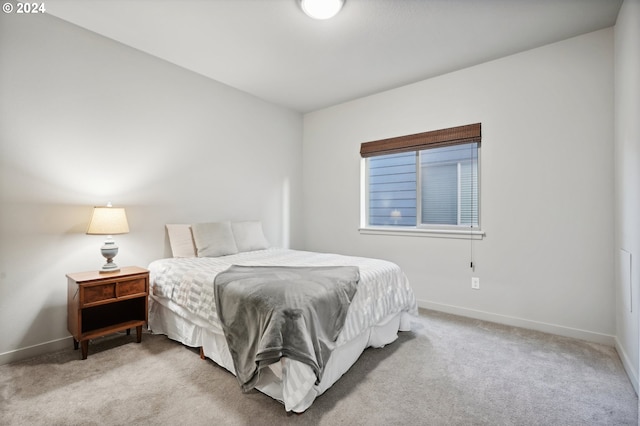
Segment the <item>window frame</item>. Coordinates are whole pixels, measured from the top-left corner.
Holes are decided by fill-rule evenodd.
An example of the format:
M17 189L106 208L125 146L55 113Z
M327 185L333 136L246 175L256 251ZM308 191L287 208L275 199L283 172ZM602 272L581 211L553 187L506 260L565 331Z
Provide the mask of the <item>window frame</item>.
M374 141L361 144L361 205L360 226L359 230L361 234L403 235L473 239L482 239L485 235L481 228L481 185L480 172L481 156L481 123L475 124ZM421 162L420 151L447 146L461 145L473 142L477 143L476 172L477 183L476 187L477 195L477 225L426 224L422 222ZM401 152L414 152L416 157L416 224L412 226L393 226L369 225L369 188L369 174L367 158Z

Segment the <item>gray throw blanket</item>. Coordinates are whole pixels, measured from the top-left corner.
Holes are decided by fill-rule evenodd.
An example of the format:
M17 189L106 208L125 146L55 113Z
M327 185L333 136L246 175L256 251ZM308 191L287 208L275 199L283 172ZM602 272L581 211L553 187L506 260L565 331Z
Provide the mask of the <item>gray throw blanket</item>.
M356 291L359 280L359 268L354 266L304 267L246 266L234 265L216 276L214 283L217 310L234 364L237 378L245 392L253 388L258 380L261 369L286 357L305 363L312 368L317 378L316 384L320 382L324 368L344 323L349 306Z

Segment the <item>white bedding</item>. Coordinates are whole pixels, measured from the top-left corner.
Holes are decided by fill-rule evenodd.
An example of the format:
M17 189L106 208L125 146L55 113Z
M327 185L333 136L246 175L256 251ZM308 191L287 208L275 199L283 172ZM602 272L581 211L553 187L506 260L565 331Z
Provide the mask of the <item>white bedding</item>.
M315 376L310 367L285 358L273 370L274 374L266 373L256 387L263 392L283 402L287 411L302 412L310 406L314 399L330 386L356 361L362 350L370 346L379 347L392 342L397 336L397 330L410 330L410 316L417 314L417 305L414 295L404 274L397 265L383 260L271 248L212 258L175 258L156 260L149 265L151 289L149 327L152 331L164 334L189 346L202 346L206 355L230 371L235 372L215 309L213 286L215 275L232 265L317 266L358 266L360 270L360 282L346 318L345 325L337 340L337 347L330 359L321 382L315 386Z

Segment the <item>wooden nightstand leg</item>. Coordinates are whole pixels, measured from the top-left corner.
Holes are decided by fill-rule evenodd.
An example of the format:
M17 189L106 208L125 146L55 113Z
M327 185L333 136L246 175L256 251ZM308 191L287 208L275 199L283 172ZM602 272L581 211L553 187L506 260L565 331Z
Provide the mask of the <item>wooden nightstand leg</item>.
M136 329L137 339L137 343L141 343L142 335L142 326L137 326Z
M200 347L200 357L203 361L205 358L205 356L203 347Z
M127 329L126 331L126 335L130 335L130 329Z
M89 340L83 340L81 343L82 360L83 360L87 359L88 353L88 348Z

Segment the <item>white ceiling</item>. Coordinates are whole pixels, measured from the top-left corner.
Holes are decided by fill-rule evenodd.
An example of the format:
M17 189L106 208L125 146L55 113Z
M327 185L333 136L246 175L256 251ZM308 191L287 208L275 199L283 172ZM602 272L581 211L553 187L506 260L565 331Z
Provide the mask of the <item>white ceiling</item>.
M335 18L325 21L314 20L303 14L296 0L48 0L45 7L50 14L268 101L304 113L467 67L511 54L614 25L622 0L346 0L344 8Z

